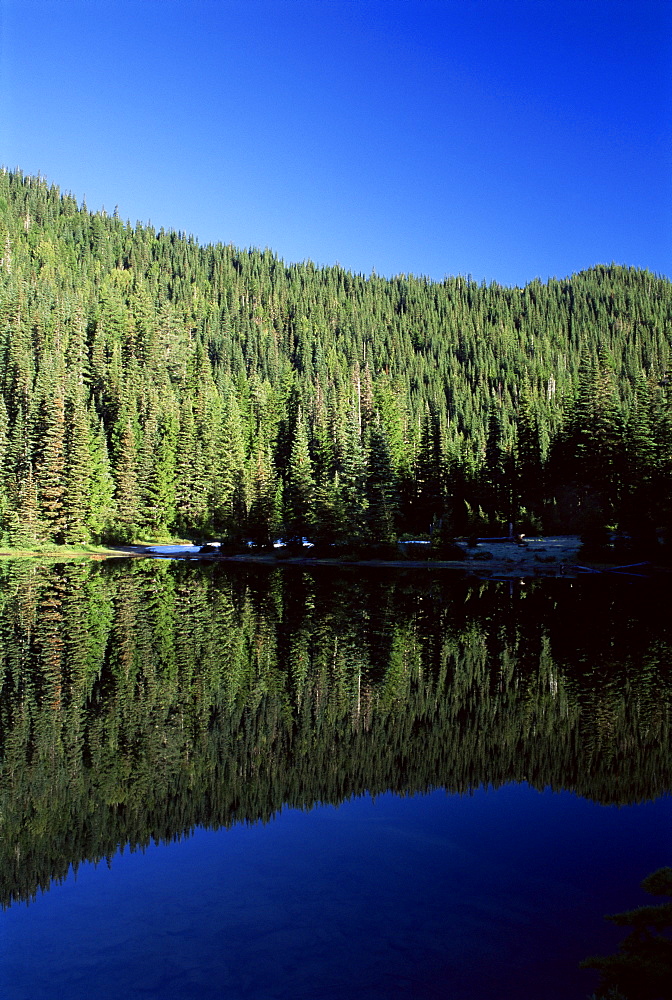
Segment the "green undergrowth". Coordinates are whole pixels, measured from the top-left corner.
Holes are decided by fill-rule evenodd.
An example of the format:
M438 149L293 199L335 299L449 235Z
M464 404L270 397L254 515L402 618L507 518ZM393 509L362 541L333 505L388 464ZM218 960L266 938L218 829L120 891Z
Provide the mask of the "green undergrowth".
M29 547L12 547L4 544L0 549L0 558L37 557L67 559L87 557L93 555L112 555L117 554L117 550L103 545L87 544L59 545L52 543L42 545L36 544Z

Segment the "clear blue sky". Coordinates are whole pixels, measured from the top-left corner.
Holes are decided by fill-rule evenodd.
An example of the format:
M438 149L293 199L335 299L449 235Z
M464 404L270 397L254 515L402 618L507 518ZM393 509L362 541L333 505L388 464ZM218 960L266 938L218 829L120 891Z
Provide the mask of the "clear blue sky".
M0 4L0 163L44 176L94 209L118 207L122 218L190 232L201 241L270 248L287 262L308 259L361 272L425 274L436 280L456 273L512 285L614 261L672 275L672 2L668 0L3 0Z

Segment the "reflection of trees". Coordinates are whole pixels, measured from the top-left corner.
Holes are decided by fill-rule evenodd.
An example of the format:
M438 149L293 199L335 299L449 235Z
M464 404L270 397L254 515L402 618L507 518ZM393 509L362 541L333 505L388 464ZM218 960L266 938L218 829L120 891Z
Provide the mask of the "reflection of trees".
M583 967L598 969L601 975L600 986L595 996L607 1000L665 1000L669 997L672 980L672 867L657 870L642 881L641 887L653 896L667 896L669 901L654 905L642 906L605 918L620 926L632 928L614 955L589 958L581 963Z
M124 843L136 846L181 835L197 824L222 825L268 818L285 803L307 808L317 801L335 802L365 791L416 791L438 786L461 793L482 784L526 780L538 787L568 788L607 803L655 797L672 786L669 755L672 629L666 610L668 595L645 585L606 592L601 581L544 581L523 589L505 584L472 584L444 576L380 575L329 568L316 571L138 561L127 564L42 565L23 562L4 564L0 581L2 773L0 779L2 899L27 897L80 860L102 858Z

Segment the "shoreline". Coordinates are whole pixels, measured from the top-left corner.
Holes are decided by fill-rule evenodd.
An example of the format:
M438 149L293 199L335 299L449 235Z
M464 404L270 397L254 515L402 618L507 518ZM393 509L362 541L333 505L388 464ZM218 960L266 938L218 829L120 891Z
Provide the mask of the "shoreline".
M672 569L645 561L617 565L580 556L581 542L577 535L530 538L522 544L512 540L480 540L476 547L465 551L464 559L366 559L330 557L320 558L306 555L291 555L266 551L222 555L216 551L202 552L194 545L178 544L149 544L85 547L68 546L42 550L0 550L0 559L30 559L61 562L88 559L96 561L127 558L178 559L191 562L240 563L270 566L359 568L405 570L439 571L453 570L481 579L515 580L541 578L575 579L587 575L622 575L641 579L650 577L654 573L671 573Z
M319 558L308 555L279 555L269 552L247 552L230 555L221 555L216 552L193 551L194 546L127 546L118 554L133 557L179 559L190 562L239 563L271 566L316 567L327 566L345 569L352 567L373 569L458 571L482 579L516 580L546 577L573 579L587 575L616 574L645 579L655 570L667 570L644 561L619 565L580 557L581 542L579 536L553 536L531 539L522 545L510 540L480 541L475 548L465 553L465 559L366 559L329 557Z

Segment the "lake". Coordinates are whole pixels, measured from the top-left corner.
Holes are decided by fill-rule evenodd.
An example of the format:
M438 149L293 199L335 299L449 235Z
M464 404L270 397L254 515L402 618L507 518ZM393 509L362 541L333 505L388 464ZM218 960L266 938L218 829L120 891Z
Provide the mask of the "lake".
M52 998L387 998L585 998L598 978L577 964L589 955L613 952L624 933L602 918L650 900L638 885L649 872L672 862L672 623L669 582L597 576L576 580L474 581L452 572L280 567L142 559L53 565L26 560L0 564L0 897L0 994L8 1000Z

